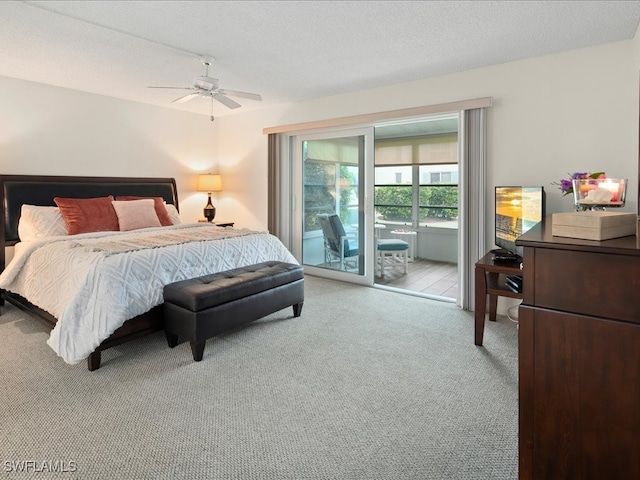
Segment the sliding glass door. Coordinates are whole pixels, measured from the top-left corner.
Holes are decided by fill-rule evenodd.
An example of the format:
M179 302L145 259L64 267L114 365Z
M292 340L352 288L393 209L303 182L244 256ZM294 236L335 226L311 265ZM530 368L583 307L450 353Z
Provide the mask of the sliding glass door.
M350 118L342 118L335 121L322 121L264 129L269 135L269 227L305 266L305 271L319 276L338 277L342 280L373 285L374 249L374 231L378 232L381 240L392 232L381 227L386 215L382 213L374 230L374 212L373 137L372 128L338 131ZM403 161L381 161L380 167L402 164L411 168L411 200L388 198L375 199L379 207L388 208L388 215L399 216L389 221L399 222L398 229L424 230L425 235L418 237L412 250L417 257L435 246L428 234L439 235L438 244L446 255L453 250L458 272L457 280L458 290L456 303L465 310L473 309L474 300L474 263L485 254L485 206L486 109L492 105L490 97L466 101L352 117L353 123L376 125L376 145L381 140L380 127L420 123L420 118L429 118L433 115L451 117L451 112L456 112L458 161L453 163L439 157L430 162L407 160L408 149L400 148L399 156ZM358 212L355 219L349 217L341 218L343 228L346 220L351 230L357 232L358 263L344 256L345 249L350 253L348 243L338 255L339 264L326 246L318 215L324 212L343 216L345 207ZM323 140L319 145L351 137L354 141L357 161L350 160L333 144L334 156L314 158L315 140ZM439 224L456 222L455 239L441 233L423 213L430 217L432 211ZM377 178L377 187L403 185L403 171L394 172L394 178ZM340 191L346 182L355 194L344 199ZM386 131L387 139L416 135L398 135L405 132ZM457 184L457 222L455 195L451 195ZM457 172L448 166L457 162ZM433 146L437 157L443 152ZM343 164L349 174L341 175ZM383 155L376 151L376 161ZM312 129L316 135L304 134ZM440 130L437 134L452 133Z
M292 174L292 181L294 188L293 225L295 253L297 258L301 258L306 271L315 275L371 285L373 281L373 263L372 259L373 245L373 222L371 212L370 192L372 183L373 162L371 157L373 152L373 129L367 128L300 136L295 139Z

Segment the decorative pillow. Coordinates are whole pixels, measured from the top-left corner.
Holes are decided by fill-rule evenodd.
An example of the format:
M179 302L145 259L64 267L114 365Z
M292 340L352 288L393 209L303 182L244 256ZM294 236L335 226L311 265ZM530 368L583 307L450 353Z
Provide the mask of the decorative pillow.
M54 200L58 206L66 224L69 235L84 233L106 231L119 231L118 218L112 205L114 199L112 195L105 197L100 197L84 199L85 198L65 198L55 197Z
M154 201L154 205L157 216L162 226L169 226L174 224L165 206L164 201L162 197L150 197L128 196L117 196L115 201L129 201L147 199L151 199Z
M151 227L160 227L161 225L157 215L153 199L149 198L150 199L114 201L112 203L118 218L120 230L125 231Z
M21 208L21 214L18 225L18 234L21 241L28 241L39 238L55 236L63 236L67 235L67 228L59 208L54 206L37 206L24 204Z
M178 211L174 204L165 204L165 207L174 225L182 224L182 220L181 219Z

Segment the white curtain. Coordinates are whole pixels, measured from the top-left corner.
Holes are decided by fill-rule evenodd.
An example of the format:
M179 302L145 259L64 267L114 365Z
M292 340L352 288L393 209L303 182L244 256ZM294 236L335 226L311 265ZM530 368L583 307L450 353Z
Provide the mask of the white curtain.
M485 255L485 206L486 190L485 173L486 151L486 108L462 110L460 117L460 153L459 176L460 194L459 198L460 218L467 219L459 224L459 263L458 268L459 292L458 305L465 310L473 310L474 302L474 278L475 262Z
M268 138L268 229L270 233L276 236L290 249L292 240L291 221L291 215L294 199L292 195L290 153L290 138L287 134L271 133Z
M280 183L278 179L280 173L278 139L278 134L269 134L268 137L268 231L277 237L280 232L280 217L279 213L280 207L280 203L279 199L280 193Z

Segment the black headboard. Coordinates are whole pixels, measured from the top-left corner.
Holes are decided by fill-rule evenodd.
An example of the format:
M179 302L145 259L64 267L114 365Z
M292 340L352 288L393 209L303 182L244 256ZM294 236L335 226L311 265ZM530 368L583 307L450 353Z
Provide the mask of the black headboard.
M18 240L18 222L23 204L42 206L55 206L54 197L87 198L106 196L135 196L162 197L167 203L174 204L178 209L178 199L175 178L94 177L15 175L0 175L0 202L3 207L0 214L1 233L0 238L0 271L5 267L5 246L14 245Z

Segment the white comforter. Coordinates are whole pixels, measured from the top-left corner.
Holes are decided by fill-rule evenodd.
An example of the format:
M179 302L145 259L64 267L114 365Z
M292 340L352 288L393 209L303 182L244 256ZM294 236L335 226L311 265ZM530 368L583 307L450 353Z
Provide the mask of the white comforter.
M68 363L75 364L88 357L95 348L127 320L147 311L163 302L163 286L173 282L270 260L298 263L279 239L265 232L244 232L241 236L212 240L200 240L170 245L149 247L128 251L108 251L95 247L106 240L122 243L138 238L172 230L191 231L202 236L203 229L223 230L208 224L184 224L170 227L150 228L133 232L108 232L59 237L18 244L14 257L0 277L0 288L19 294L59 319L47 342L52 349Z

